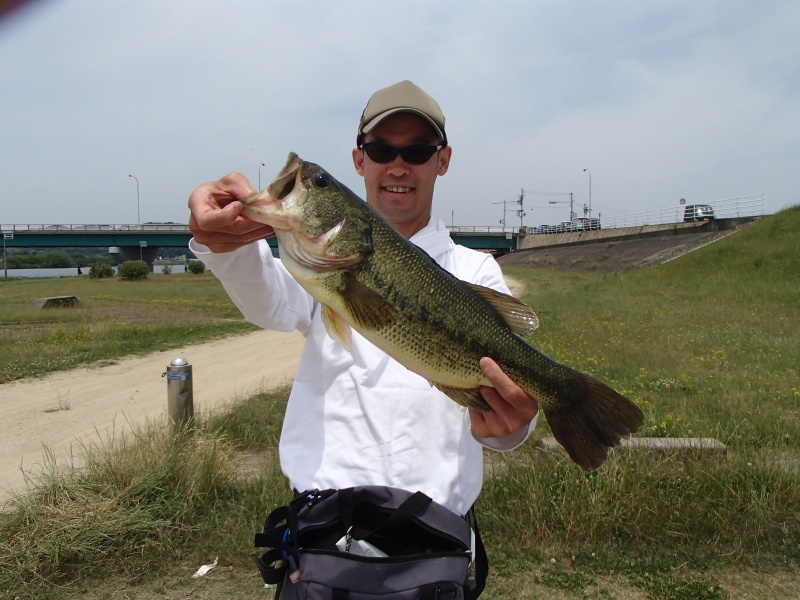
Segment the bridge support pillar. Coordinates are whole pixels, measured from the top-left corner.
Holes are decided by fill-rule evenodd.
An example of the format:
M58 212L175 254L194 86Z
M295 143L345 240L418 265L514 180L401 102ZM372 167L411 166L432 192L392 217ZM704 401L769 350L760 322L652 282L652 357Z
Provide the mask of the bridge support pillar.
M140 247L138 246L119 246L114 248L118 249L118 253L112 253L117 256L117 261L120 262L135 260L142 260L146 262L150 271L153 272L153 262L158 255L159 247L155 246Z

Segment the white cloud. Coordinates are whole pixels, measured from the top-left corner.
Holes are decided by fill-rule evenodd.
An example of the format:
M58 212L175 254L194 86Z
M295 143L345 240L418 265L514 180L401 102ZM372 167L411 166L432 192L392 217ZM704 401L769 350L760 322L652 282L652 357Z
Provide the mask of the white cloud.
M503 215L496 202L515 199L520 190L575 192L576 202L587 201L587 167L591 169L595 210L610 214L673 203L680 196L709 199L766 191L772 210L797 201L796 168L800 138L797 70L800 65L800 44L794 31L800 12L795 2L615 3L615 10L586 2L360 2L164 2L110 3L99 0L52 0L33 4L0 25L0 79L9 93L0 94L0 222L123 222L135 219L135 187L128 174L140 177L143 220L186 221L186 199L195 185L238 169L254 180L273 177L291 149L322 165L357 192L363 189L349 159L358 118L371 91L408 77L432 93L444 107L454 154L452 169L438 184L435 208L448 220L453 210L457 224L493 224ZM562 220L567 209L549 206L529 210L529 224ZM530 198L530 207L547 201Z

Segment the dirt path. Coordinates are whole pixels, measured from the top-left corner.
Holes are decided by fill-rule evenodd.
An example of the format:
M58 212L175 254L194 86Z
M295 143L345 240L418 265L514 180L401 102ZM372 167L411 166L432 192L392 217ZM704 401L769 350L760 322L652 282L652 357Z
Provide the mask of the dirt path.
M304 340L300 333L258 332L138 357L126 358L111 366L81 368L52 374L42 378L0 384L0 498L0 511L11 495L11 490L25 490L25 473L34 474L40 472L47 451L52 452L58 462L68 460L72 451L78 456L81 443L105 441L112 435L130 429L130 425L163 418L167 416L167 382L161 375L174 357L183 356L192 364L195 413L209 412L226 405L237 397L247 397L258 391L288 384L294 377ZM513 295L518 296L524 291L524 285L510 277L505 279Z
M25 473L38 473L48 449L60 461L68 460L71 449L79 450L81 442L96 442L129 428L129 424L159 419L167 415L167 382L161 375L174 357L183 356L192 364L195 413L206 413L229 403L237 397L246 397L260 390L281 386L290 382L295 373L304 339L299 333L258 332L138 357L126 358L111 366L81 368L52 374L42 378L0 384L0 509L7 502L11 490L25 490Z

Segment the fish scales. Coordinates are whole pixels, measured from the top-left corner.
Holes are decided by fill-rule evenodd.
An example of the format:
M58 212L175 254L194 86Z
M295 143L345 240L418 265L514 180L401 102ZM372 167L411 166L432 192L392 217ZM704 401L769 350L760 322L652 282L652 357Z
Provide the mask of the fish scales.
M573 460L586 470L597 468L605 460L608 449L638 429L643 421L642 412L634 403L596 379L550 359L523 339L539 324L531 309L510 296L458 280L395 230L376 211L320 167L291 154L285 168L264 191L242 201L249 218L274 226L285 268L321 304L327 332L348 347L351 327L406 367L424 377L454 401L476 410L490 410L480 392L480 386L491 386L479 367L481 357L491 357L516 384L538 400L554 435Z
M468 387L483 379L480 369L476 364L473 357L486 355L489 349L487 341L492 328L486 326L487 321L499 324L501 319L462 285L453 285L454 280L419 249L407 243L396 231L381 220L374 220L373 225L374 246L384 249L368 256L356 275L367 286L377 291L389 303L399 309L397 317L387 329L375 331L368 336L384 338L420 363L417 367L425 376L443 384ZM476 328L468 329L458 326L459 321L479 324ZM449 352L454 345L468 350L468 354Z

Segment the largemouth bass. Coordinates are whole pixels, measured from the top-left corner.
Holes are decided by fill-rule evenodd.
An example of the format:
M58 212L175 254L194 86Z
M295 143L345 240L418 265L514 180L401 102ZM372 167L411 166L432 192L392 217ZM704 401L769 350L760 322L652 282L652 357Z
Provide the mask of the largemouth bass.
M524 340L539 323L530 307L510 296L459 280L439 266L423 251L403 237L369 205L316 164L302 161L292 152L283 170L262 192L243 200L245 216L274 227L283 264L294 278L322 305L322 318L330 336L349 346L351 327L410 370L423 377L458 404L482 411L490 410L478 387L491 386L478 365L483 356L491 357L516 384L538 400L555 438L577 464L588 471L603 464L608 450L641 426L644 415L635 404L598 380L548 358Z

